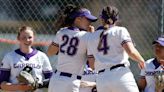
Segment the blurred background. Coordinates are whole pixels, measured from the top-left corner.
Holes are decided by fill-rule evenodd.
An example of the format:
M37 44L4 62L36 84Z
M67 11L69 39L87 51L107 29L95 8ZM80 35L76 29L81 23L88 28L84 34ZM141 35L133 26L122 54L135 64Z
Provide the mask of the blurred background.
M56 33L59 28L55 25L56 20L60 17L60 13L63 8L68 4L73 4L81 6L90 9L93 14L94 15L98 17L101 11L104 6L111 5L116 6L119 10L120 14L119 19L120 19L119 24L126 27L130 33L136 47L142 55L144 58L146 60L152 57L153 57L152 45L152 41L158 37L159 36L163 34L163 29L164 29L163 25L164 19L163 20L164 14L163 16L164 10L164 0L0 0L0 60L2 60L3 56L10 51L15 49L18 48L18 44L16 40L16 34L19 27L23 25L27 25L33 27L37 33L37 37L36 39L37 43L34 47L44 52L46 51L49 44L53 39L54 38ZM137 63L131 62L131 67L132 71L134 74L136 79L137 79L139 74L139 70L136 64ZM50 57L51 64L55 69L56 57L55 55L54 57ZM96 29L100 23L98 20L97 22L93 24Z

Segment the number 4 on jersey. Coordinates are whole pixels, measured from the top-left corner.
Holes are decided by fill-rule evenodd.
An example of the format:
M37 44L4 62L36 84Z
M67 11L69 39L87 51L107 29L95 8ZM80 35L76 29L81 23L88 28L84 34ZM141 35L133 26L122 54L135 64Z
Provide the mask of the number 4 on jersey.
M103 52L104 55L107 54L110 47L108 46L107 39L108 34L104 35L101 35L100 38L99 44L97 48L99 52Z

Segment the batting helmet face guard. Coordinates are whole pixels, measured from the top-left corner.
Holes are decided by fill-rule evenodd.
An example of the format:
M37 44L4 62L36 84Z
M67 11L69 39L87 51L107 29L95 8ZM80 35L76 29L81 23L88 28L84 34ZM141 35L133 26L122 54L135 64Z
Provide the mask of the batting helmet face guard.
M159 43L160 45L164 46L164 37L159 37L157 40L153 41L153 44Z
M80 10L81 11L76 12L71 15L72 18L80 17L84 16L85 17L92 22L93 22L97 21L97 17L93 16L89 10L84 8Z

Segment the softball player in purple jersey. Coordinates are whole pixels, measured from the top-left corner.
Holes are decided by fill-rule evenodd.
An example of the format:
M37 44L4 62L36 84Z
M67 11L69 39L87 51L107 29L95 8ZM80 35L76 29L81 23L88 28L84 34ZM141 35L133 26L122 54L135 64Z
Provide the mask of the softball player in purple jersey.
M34 41L34 32L32 28L27 26L22 26L24 27L21 27L18 33L18 34L17 38L20 43L20 48L14 51L12 51L6 55L5 56L2 61L2 63L0 67L0 77L1 89L5 91L20 92L31 92L28 90L30 90L33 88L29 85L23 84L19 84L17 78L16 78L19 74L22 69L26 66L29 66L33 68L33 72L34 76L38 78L38 83L42 84L42 81L45 79L49 79L52 74L52 68L49 61L48 57L42 52L32 48L32 44ZM43 90L39 89L38 89L33 92L43 92ZM43 76L44 74L44 78Z
M128 56L139 63L140 68L144 68L145 64L144 65L144 60L137 50L134 47L130 36L129 33L125 27L116 26L115 24L118 18L118 11L115 7L111 6L106 6L102 11L101 17L102 23L103 26L98 28L90 37L88 41L88 59L91 67L96 69L95 70L99 73L96 79L96 83L97 91L100 92L139 92L138 88L135 81L134 77L132 73L128 67L130 65L129 63Z
M143 69L141 70L141 74L140 74L141 76L138 81L138 85L141 90L144 90L144 92L156 92L155 89L155 80L154 75L156 71L156 73L159 72L164 72L164 37L159 37L158 39L153 42L154 50L154 52L155 58L152 58L146 61L146 65L145 69ZM161 92L164 92L164 88L163 91Z
M80 83L81 77L82 74L84 69L84 65L86 64L87 54L87 47L86 47L88 35L90 34L89 32L87 33L86 31L90 30L91 22L93 22L97 20L97 18L91 14L89 10L84 8L80 8L73 5L69 5L65 8L64 12L65 18L64 22L67 27L63 28L60 29L56 35L53 42L52 43L49 47L47 52L48 56L50 56L57 53L58 51L58 59L56 67L57 70L56 70L51 78L49 86L48 92L79 92Z

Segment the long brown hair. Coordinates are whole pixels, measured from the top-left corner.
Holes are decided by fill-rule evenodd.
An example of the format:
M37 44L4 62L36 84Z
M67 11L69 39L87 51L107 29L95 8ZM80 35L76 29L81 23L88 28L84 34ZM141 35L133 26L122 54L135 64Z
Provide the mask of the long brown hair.
M61 10L59 17L55 23L56 28L58 29L62 27L66 27L71 26L74 24L75 17L72 17L72 14L77 12L80 11L81 8L79 6L71 5L73 4L68 4L63 10L62 12Z

